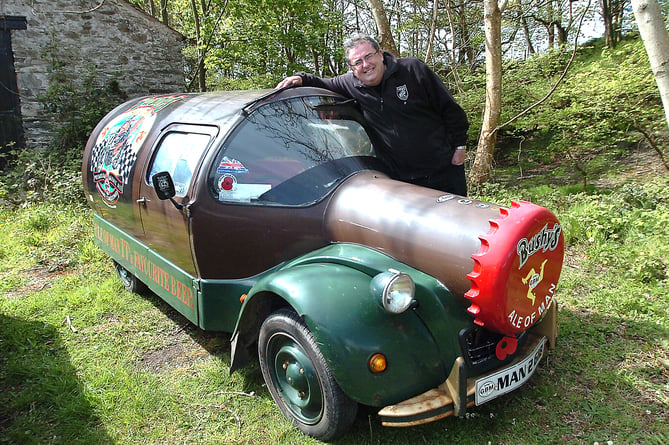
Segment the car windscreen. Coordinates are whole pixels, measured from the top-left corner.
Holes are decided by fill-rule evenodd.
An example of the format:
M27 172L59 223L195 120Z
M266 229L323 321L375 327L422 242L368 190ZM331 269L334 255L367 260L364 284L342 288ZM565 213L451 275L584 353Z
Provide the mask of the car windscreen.
M383 168L375 156L372 144L364 128L362 118L352 102L330 96L311 96L290 99L265 104L253 110L237 127L222 147L209 173L208 182L210 191L220 203L245 203L263 205L307 205L319 200L355 171Z

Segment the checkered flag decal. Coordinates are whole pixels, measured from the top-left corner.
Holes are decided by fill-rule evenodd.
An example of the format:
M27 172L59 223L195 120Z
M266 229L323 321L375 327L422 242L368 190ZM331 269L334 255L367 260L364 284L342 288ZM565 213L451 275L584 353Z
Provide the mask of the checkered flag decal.
M92 149L90 170L93 172L98 172L104 169L108 171L117 171L119 179L122 180L123 184L127 184L130 172L134 165L138 155L131 149L131 145L126 138L116 154L114 154L114 147L118 142L118 138L105 138Z

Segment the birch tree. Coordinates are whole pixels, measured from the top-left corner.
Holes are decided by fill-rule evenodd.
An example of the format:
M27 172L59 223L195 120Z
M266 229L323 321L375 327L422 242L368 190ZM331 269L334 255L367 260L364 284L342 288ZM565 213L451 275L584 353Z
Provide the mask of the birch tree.
M500 120L501 110L502 64L501 15L507 4L507 0L484 0L485 50L486 82L486 100L481 130L475 159L470 172L470 181L475 184L483 184L489 180L497 134L496 130Z
M640 34L649 58L650 65L660 92L662 102L665 113L665 117L669 126L669 36L662 16L660 7L657 0L632 0L633 11L637 22Z

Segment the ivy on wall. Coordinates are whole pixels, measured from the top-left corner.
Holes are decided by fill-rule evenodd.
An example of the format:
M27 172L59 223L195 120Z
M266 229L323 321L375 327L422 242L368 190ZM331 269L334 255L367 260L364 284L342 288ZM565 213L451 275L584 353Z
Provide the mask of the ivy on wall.
M53 43L45 52L44 59L52 61L48 87L45 93L38 96L38 100L50 116L53 140L48 149L48 154L64 165L75 164L79 165L87 139L98 122L110 111L128 98L127 93L120 88L117 78L100 79L94 64L85 65L82 75L72 74L72 67L68 65L67 56L58 51L57 44Z

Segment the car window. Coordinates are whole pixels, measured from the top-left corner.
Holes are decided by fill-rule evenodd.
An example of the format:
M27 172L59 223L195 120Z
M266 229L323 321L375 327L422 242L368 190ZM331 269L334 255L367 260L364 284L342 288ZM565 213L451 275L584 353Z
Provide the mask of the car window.
M331 189L353 172L365 168L365 158L374 157L373 147L362 124L362 118L353 106L336 102L342 100L324 96L316 96L275 102L264 105L253 111L238 127L224 145L209 175L209 189L219 202L240 202L256 204L269 204L300 205L312 202L324 196Z
M150 185L152 177L155 173L166 171L170 173L173 179L177 196L185 196L188 190L194 172L201 157L211 138L209 134L203 134L174 131L166 134L160 142L148 171L147 181Z

